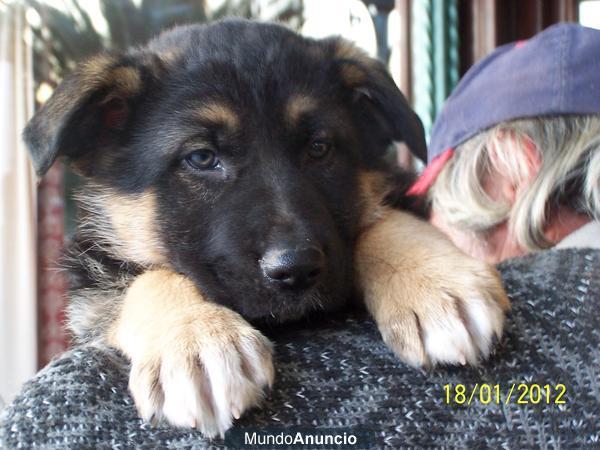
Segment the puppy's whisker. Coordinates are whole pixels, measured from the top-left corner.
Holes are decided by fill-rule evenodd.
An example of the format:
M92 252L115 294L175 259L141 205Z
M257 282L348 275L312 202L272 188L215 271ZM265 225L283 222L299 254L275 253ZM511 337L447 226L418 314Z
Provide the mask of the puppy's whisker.
M324 299L323 299L321 294L317 291L313 291L310 296L309 299L314 310L325 310L324 303Z

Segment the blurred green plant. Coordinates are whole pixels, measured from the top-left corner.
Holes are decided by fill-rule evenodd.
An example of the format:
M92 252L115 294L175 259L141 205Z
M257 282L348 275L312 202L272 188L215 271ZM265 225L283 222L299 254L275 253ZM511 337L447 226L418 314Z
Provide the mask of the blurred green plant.
M26 4L33 10L28 17L35 36L34 42L35 78L38 83L43 81L55 86L80 60L105 50L117 50L144 43L162 31L176 25L191 23L203 23L230 16L281 21L296 29L302 24L302 0L26 0Z

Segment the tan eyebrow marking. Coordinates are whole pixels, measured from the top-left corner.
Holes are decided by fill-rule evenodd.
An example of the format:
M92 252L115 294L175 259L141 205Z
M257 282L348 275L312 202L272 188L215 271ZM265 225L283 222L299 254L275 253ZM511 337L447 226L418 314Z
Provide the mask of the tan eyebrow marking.
M112 71L112 76L119 91L123 94L132 96L139 94L142 88L142 81L140 73L137 69L130 67L120 67Z
M194 111L194 116L200 120L224 125L230 129L236 129L239 125L239 118L235 112L225 104L215 102L213 103L209 103L202 106Z
M300 120L301 116L311 111L316 109L318 104L317 100L309 96L302 94L296 94L290 98L286 106L286 110L285 115L286 119L290 124L295 125Z

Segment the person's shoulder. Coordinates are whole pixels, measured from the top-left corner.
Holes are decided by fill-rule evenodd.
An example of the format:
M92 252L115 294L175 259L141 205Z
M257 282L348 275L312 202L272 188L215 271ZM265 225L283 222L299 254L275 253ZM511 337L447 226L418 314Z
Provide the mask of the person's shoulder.
M588 293L594 293L593 297L600 299L600 249L594 248L562 248L554 247L553 249L532 253L526 256L509 259L497 265L512 300L516 297L535 298L537 302L553 301L553 297L584 289Z
M567 236L560 242L556 245L555 249L582 248L587 248L600 249L600 221L592 221L579 228Z

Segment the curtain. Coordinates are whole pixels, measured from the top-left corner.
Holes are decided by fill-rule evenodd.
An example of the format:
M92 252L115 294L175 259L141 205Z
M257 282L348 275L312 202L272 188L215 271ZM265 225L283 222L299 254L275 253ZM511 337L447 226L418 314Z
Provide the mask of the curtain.
M43 367L54 357L66 350L70 344L65 327L66 285L64 274L58 267L63 251L65 240L65 194L64 183L65 173L63 165L58 160L50 169L40 182L38 193L38 256L39 272L38 279L39 287L38 291L39 313L39 367Z
M427 141L436 117L443 105L446 98L457 83L459 78L459 45L457 0L421 0L412 2L412 81L413 105L415 110L422 120Z
M36 222L36 180L20 136L22 129L33 111L31 37L24 18L24 7L17 3L9 5L0 2L0 219L0 395L5 402L9 402L23 382L37 371L37 342L36 319L37 315Z
M36 214L36 180L19 134L33 111L31 34L25 22L23 5L16 2L8 5L0 1L0 223L0 395L5 403L10 401L22 382L33 375L37 369L37 338L36 319L37 315Z

